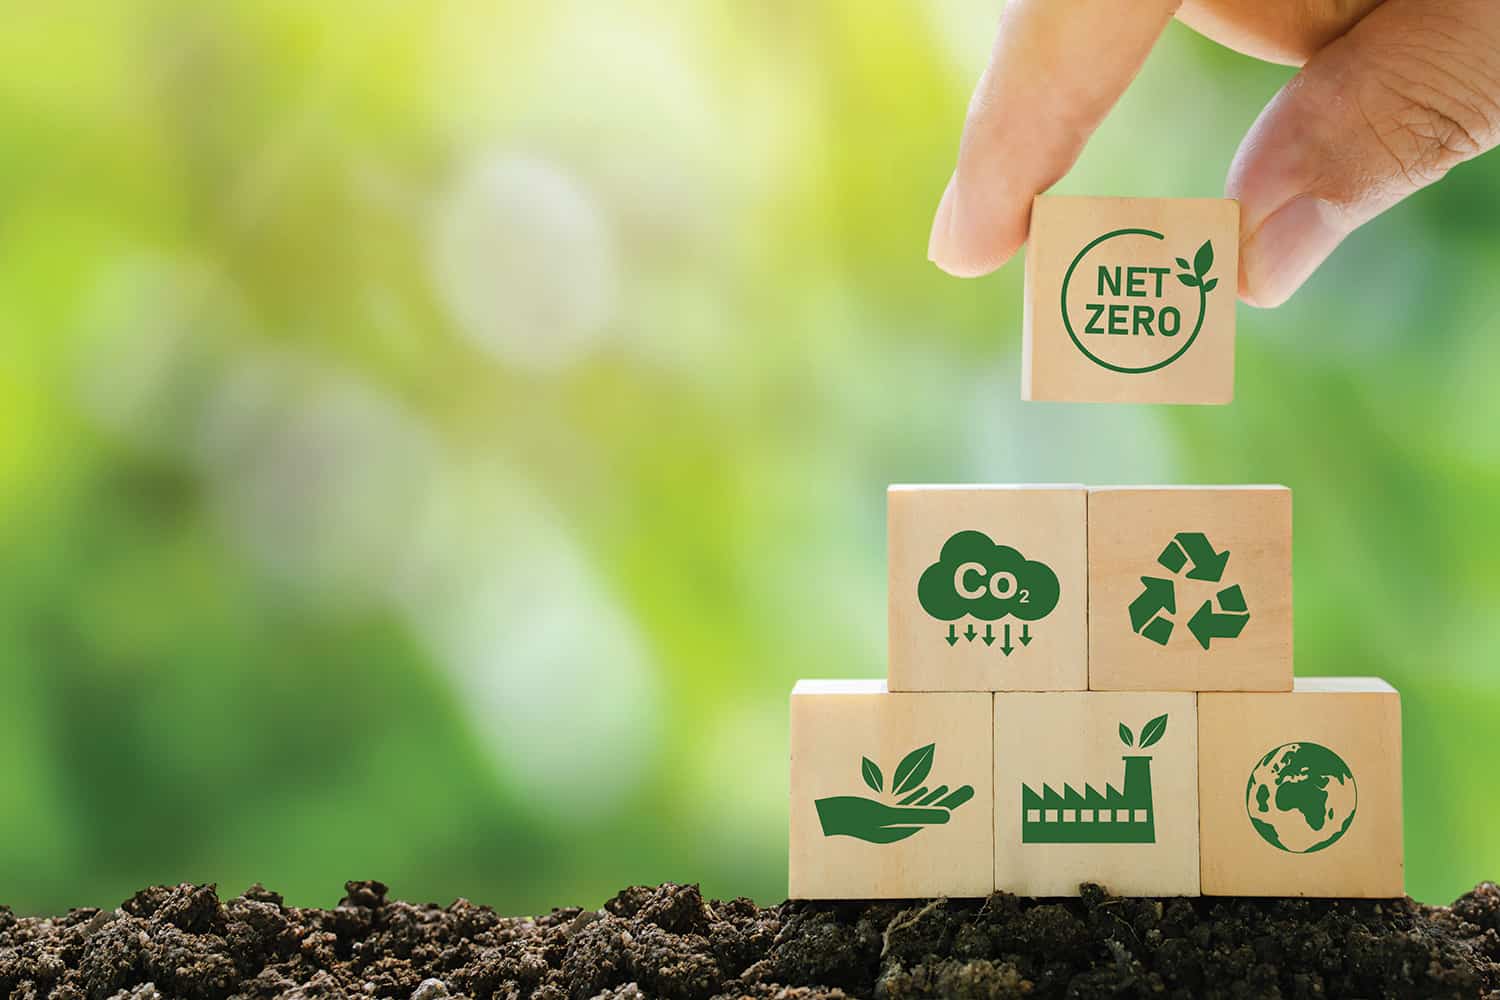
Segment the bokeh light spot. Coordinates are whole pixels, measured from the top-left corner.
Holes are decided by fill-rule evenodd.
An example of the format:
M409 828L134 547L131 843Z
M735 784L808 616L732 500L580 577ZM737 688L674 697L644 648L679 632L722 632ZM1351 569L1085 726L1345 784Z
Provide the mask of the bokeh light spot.
M556 167L538 160L503 154L478 158L441 200L435 212L430 263L438 292L464 336L480 349L504 363L529 370L553 370L577 360L599 344L613 312L617 291L616 265L608 228L596 205L579 183Z

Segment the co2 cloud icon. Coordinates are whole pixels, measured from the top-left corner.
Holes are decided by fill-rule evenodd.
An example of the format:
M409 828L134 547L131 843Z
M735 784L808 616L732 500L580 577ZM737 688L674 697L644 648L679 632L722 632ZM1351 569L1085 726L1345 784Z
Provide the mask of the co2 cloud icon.
M939 560L924 571L918 582L918 602L933 617L942 621L953 621L967 614L982 621L992 622L1010 615L1023 622L1039 621L1055 608L1060 594L1059 580L1051 568L1041 562L1027 559L1016 549L994 543L983 531L965 530L952 535L941 549Z

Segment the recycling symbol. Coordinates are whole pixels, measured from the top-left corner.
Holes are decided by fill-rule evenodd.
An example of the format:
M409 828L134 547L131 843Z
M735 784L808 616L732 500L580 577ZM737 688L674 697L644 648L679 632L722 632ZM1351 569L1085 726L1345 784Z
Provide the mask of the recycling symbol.
M1156 561L1171 573L1171 577L1142 576L1143 591L1129 606L1132 630L1158 645L1166 646L1175 627L1171 616L1176 614L1176 577L1216 584L1222 580L1230 555L1228 550L1217 552L1206 535L1200 532L1178 532ZM1187 628L1204 650L1208 650L1213 639L1232 639L1239 635L1249 620L1248 609L1240 586L1232 585L1216 591L1215 600L1204 600L1188 621Z

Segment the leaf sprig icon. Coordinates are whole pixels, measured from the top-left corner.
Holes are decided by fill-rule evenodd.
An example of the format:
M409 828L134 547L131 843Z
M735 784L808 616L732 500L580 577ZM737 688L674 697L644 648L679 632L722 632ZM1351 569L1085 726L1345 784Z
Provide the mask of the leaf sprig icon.
M1150 747L1161 740L1165 733L1167 722L1167 714L1163 714L1149 720L1141 729L1138 749L1145 749ZM1119 736L1123 744L1127 747L1135 746L1135 739L1131 729L1121 722L1118 728Z
M1204 293L1211 292L1218 284L1218 278L1207 278L1214 260L1214 252L1210 241L1205 241L1197 251L1191 265L1186 259L1179 257L1175 259L1177 265L1185 270L1175 276L1183 285L1191 287L1201 287Z
M893 778L894 794L902 795L918 787L931 770L935 748L935 744L929 744L907 754L898 765Z

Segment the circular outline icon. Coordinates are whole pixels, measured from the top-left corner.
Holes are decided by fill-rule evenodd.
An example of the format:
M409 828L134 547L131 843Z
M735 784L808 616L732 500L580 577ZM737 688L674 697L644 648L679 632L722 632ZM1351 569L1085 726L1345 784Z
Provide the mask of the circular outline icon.
M1190 348L1201 330L1206 308L1206 293L1200 284L1198 288L1200 297L1197 321L1192 332L1180 349L1164 360L1144 367L1127 367L1114 364L1100 358L1086 348L1073 329L1068 315L1067 292L1073 272L1083 257L1098 245L1114 237L1128 235L1140 235L1165 240L1163 234L1151 230L1136 228L1127 228L1112 231L1099 236L1083 247L1071 262L1064 276L1061 290L1060 301L1063 323L1073 343L1087 358L1103 368L1122 374L1135 374L1148 373L1164 368L1177 360Z
M1245 794L1245 807L1246 815L1259 838L1269 845L1289 854L1300 855L1312 854L1334 845L1347 833L1353 822L1358 810L1358 785L1348 764L1337 752L1325 745L1306 740L1292 740L1272 748L1261 755L1252 767ZM1265 821L1257 820L1251 808L1251 793L1255 786L1255 775L1271 756L1293 744L1317 748L1330 755L1341 764L1349 776L1349 782L1354 792L1354 800L1348 815L1340 829L1329 837L1303 850L1294 850L1269 837L1261 828Z

